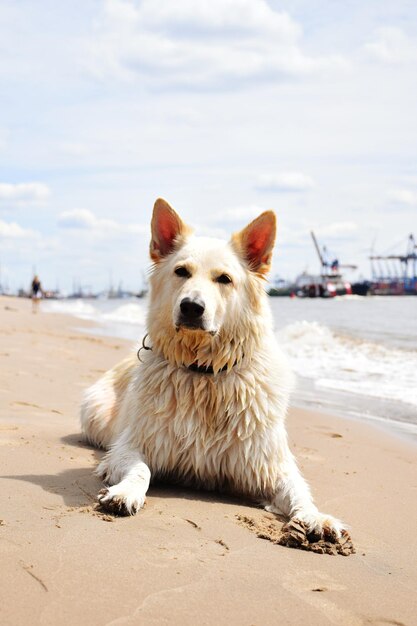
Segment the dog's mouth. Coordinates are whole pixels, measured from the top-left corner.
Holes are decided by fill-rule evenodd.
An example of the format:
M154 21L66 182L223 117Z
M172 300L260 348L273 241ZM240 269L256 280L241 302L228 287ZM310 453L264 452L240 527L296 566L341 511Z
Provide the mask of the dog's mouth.
M212 337L216 335L218 331L215 329L210 329L206 328L203 322L199 320L195 321L185 320L180 318L177 322L175 326L176 331L178 332L182 330L185 331L201 331L204 333L209 333Z

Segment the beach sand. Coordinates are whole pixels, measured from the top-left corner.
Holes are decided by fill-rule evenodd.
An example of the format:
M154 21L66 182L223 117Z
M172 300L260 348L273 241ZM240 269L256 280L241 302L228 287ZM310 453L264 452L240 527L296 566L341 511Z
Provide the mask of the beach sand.
M5 626L17 625L118 624L250 625L417 624L416 445L369 425L293 408L288 419L290 440L304 474L311 484L319 508L348 522L357 552L349 557L321 555L278 546L259 538L237 520L242 515L261 523L272 516L239 499L166 486L151 487L146 508L133 518L115 518L98 513L94 498L101 485L92 472L102 453L82 444L78 420L78 408L82 391L131 348L129 342L79 333L80 326L88 331L89 323L62 315L32 314L30 301L0 297L0 623Z

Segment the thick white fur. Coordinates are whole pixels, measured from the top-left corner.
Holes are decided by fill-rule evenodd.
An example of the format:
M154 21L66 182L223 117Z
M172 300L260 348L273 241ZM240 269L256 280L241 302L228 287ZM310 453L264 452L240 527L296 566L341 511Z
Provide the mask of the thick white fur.
M264 504L268 510L304 520L312 530L322 531L325 526L333 529L339 534L343 527L339 521L318 511L288 445L285 422L292 380L290 369L278 346L273 332L271 315L262 277L250 269L233 242L197 237L187 233L177 244L175 249L155 263L150 281L151 288L148 321L149 342L153 351L142 351L143 363L134 354L109 372L87 391L82 405L81 418L83 432L90 442L108 451L97 470L109 486L98 495L102 505L116 512L132 514L143 506L151 477L166 477L187 484L196 484L208 489L227 489L250 496ZM176 329L180 300L185 297L202 297L206 305L204 316L205 330ZM215 374L193 373L187 366L195 362L214 365ZM214 279L219 273L227 273L234 280L232 285L218 284ZM185 265L190 269L191 277L187 279L175 276L174 269Z

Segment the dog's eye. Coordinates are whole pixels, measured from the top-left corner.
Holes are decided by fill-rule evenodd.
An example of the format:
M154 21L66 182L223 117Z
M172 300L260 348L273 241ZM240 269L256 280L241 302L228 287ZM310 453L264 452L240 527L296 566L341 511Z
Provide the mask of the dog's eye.
M189 278L191 275L189 271L184 267L179 267L175 269L175 274L180 277L187 278Z
M228 284L232 283L232 281L231 277L226 274L221 274L216 279L215 278L216 282L223 284Z

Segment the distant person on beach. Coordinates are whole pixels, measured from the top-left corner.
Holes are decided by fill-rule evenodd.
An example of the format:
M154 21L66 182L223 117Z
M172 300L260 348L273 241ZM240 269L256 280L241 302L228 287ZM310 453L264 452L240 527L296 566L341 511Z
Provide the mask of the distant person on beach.
M32 280L31 287L32 309L32 313L37 313L38 309L39 301L43 294L42 286L39 278L36 274Z

